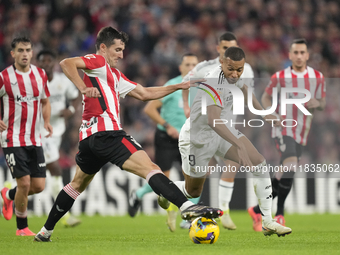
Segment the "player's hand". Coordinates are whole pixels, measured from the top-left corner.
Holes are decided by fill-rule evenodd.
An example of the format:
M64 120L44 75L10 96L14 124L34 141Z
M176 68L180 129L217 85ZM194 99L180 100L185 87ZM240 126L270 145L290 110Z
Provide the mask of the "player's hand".
M250 159L246 149L243 143L241 143L240 147L237 148L237 152L239 157L239 164L244 166L247 167L247 166L252 167L253 165Z
M275 127L279 127L281 126L281 122L284 120L283 116L281 116L277 114L270 114L265 116L264 115L264 120L268 123L274 126Z
M177 130L177 129L170 125L166 128L166 130L167 134L174 139L178 139L179 138L179 134Z
M189 118L190 116L190 108L188 104L184 104L183 107L183 108L186 118Z
M312 109L320 107L321 104L320 103L317 99L313 98L311 98L306 104L306 106L307 108Z
M94 87L86 87L85 89L81 91L82 94L89 98L96 98L101 97L100 93L98 89Z
M0 121L0 132L2 132L6 130L7 129L7 125L1 120Z
M44 127L47 131L48 133L45 137L47 138L52 136L53 132L53 128L50 123L44 123Z

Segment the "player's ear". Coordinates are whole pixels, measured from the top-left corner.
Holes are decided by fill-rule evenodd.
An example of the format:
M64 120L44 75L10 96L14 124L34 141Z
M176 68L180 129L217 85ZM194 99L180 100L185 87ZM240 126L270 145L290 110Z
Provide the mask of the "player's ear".
M103 43L100 44L100 49L102 52L106 52L107 47L105 47L107 46Z
M16 57L15 56L15 54L13 50L10 51L12 58Z

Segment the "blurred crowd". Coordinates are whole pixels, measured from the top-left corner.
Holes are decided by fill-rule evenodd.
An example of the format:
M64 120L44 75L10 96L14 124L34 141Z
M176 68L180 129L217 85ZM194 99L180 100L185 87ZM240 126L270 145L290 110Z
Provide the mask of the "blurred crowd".
M0 70L13 63L10 53L10 42L15 35L25 33L29 35L33 43L35 53L44 48L54 49L59 55L59 59L95 52L94 44L97 33L102 26L113 26L128 33L130 37L124 52L124 59L119 62L119 68L128 78L145 86L161 86L169 79L179 74L178 66L182 54L190 52L196 54L201 61L218 57L215 47L219 35L226 31L234 32L238 39L240 46L246 51L246 61L252 66L256 78L268 78L275 72L289 65L288 54L289 45L294 38L306 38L309 43L310 59L308 64L314 68L321 71L327 79L327 106L324 113L316 112L309 140L304 156L305 162L332 163L339 162L339 144L340 101L337 97L340 93L339 79L340 75L340 1L311 0L191 0L34 0L1 0L0 5ZM155 126L142 112L145 103L130 98L122 100L122 120L125 130L144 146L145 150L153 157L153 139ZM81 118L81 107L78 108L76 116L68 121L68 130L62 143L61 162L65 168L74 164L74 155L77 151L78 129ZM278 163L278 156L269 136L269 125L263 129L249 130L242 129L271 163ZM254 84L258 95L262 94L265 86Z

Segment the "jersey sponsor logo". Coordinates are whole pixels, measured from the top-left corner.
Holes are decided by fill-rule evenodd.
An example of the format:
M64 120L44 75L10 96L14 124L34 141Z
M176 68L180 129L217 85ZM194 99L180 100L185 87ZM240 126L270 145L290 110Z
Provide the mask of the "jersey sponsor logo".
M97 117L93 117L88 121L86 121L81 124L80 129L87 129L91 127L93 125L97 123L98 123L98 119Z
M18 84L18 82L14 82L13 84L11 81L11 85L14 86Z
M46 163L44 162L45 163L40 163L38 164L40 168L41 167L46 167Z
M38 100L38 97L31 97L33 96L29 97L30 96L26 97L28 96L25 97L17 95L16 99L18 103L19 102L25 102L34 101Z
M88 59L95 58L96 58L93 54L90 54L83 56Z

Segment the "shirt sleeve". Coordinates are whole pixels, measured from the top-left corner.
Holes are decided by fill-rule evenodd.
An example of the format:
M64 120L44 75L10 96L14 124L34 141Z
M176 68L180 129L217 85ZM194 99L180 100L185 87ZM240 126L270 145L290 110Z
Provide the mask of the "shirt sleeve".
M325 79L322 73L320 73L320 77L318 78L317 79L317 87L315 95L315 98L319 99L327 97L326 96L326 86Z
M271 77L270 81L265 90L269 95L272 95L272 91L274 87L279 87L280 85L279 86L279 81L276 73Z
M81 57L83 60L86 66L86 69L91 70L92 70L105 66L106 62L105 58L103 56L95 54L89 54Z
M126 95L131 91L136 88L137 83L129 80L124 74L119 71L120 75L119 79L118 88L119 94L121 98L125 98Z
M43 83L43 88L42 92L41 99L45 99L51 96L50 95L50 94L47 83L48 82L48 78L46 73L44 70L43 74L44 72Z

